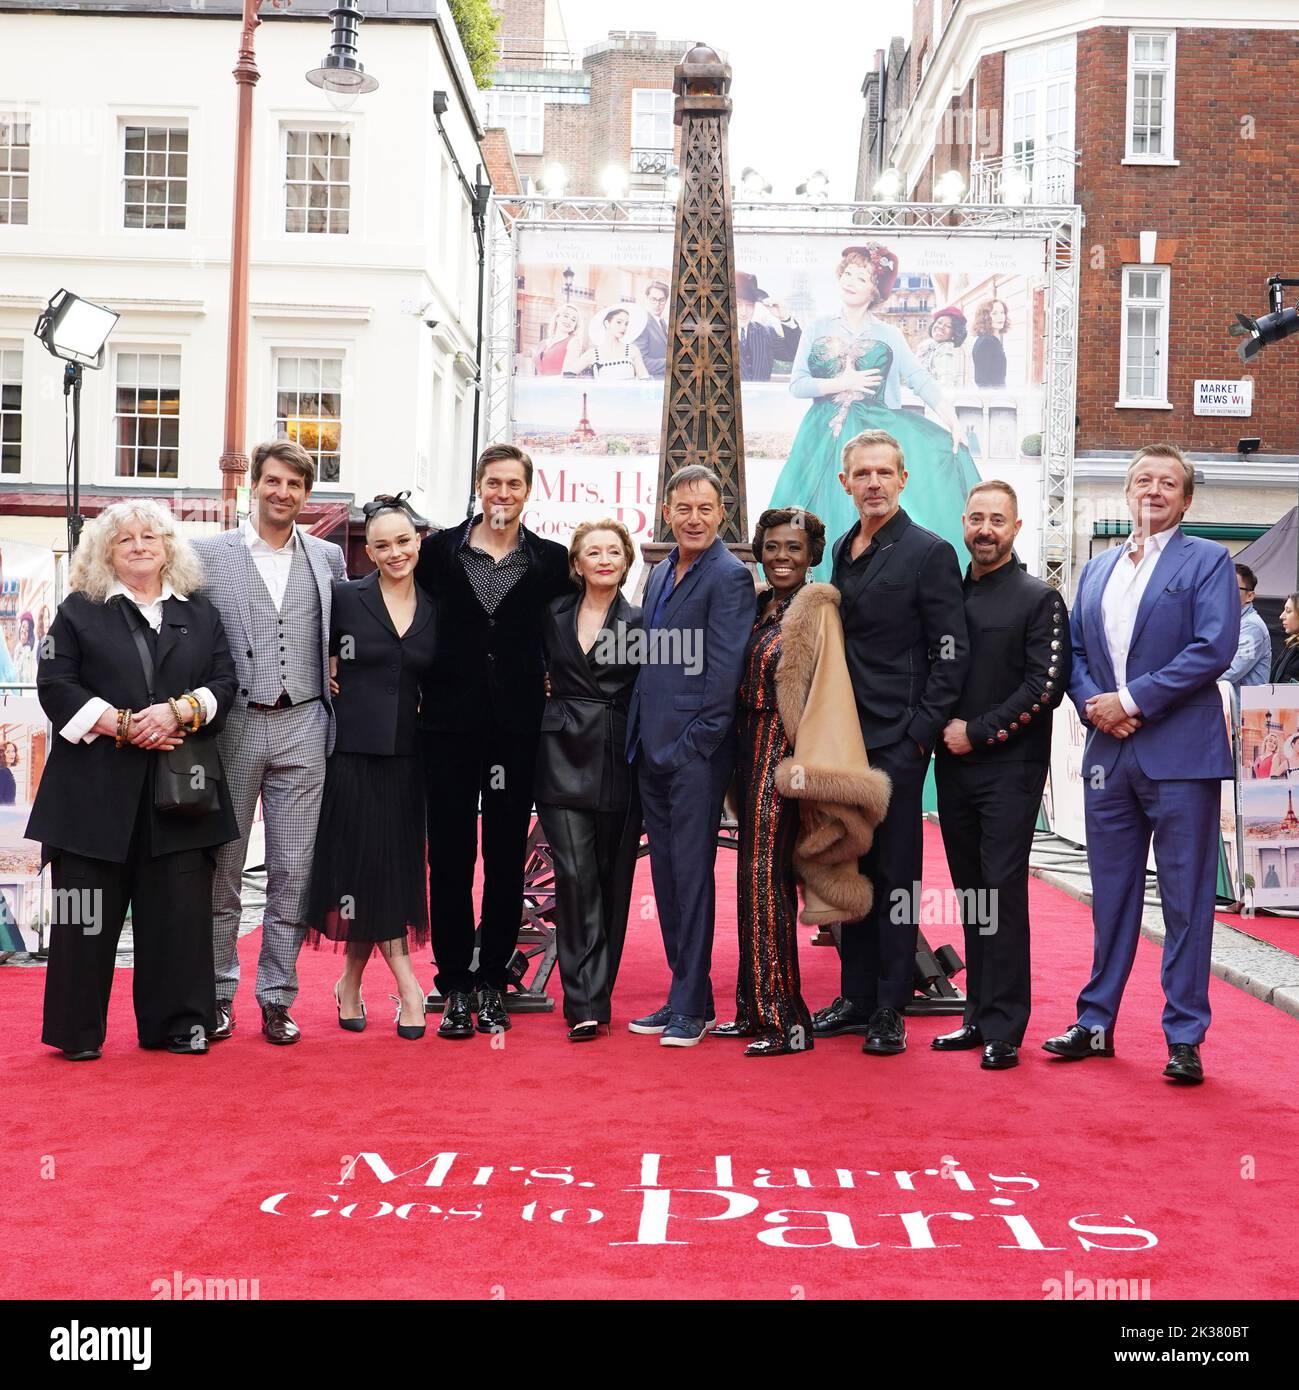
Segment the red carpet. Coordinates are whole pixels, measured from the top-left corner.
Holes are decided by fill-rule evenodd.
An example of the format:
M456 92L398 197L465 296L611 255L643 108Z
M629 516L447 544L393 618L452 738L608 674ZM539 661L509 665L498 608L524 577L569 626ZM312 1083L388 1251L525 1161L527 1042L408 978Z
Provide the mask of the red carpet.
M1250 916L1219 911L1214 914L1217 921L1299 956L1299 918L1277 916L1261 913Z
M567 1044L559 1016L520 1018L503 1043L400 1042L393 1034L382 961L369 966L370 1029L360 1036L338 1030L329 989L339 963L330 953L302 953L301 1045L273 1050L258 1035L248 969L234 1038L196 1060L137 1050L129 1005L129 973L120 974L104 1061L73 1066L38 1044L42 972L3 969L7 1238L0 1253L0 1292L7 1296L149 1298L159 1279L256 1279L262 1299L339 1297L1028 1298L1087 1295L1096 1280L1147 1280L1150 1298L1288 1298L1298 1274L1299 1022L1215 980L1205 1087L1181 1090L1162 1080L1157 951L1141 943L1113 1061L1053 1062L1036 1044L1069 1022L1091 954L1088 916L1072 899L1033 881L1037 1007L1020 1069L983 1074L974 1055L939 1056L926 1045L946 1020L911 1021L909 1053L885 1060L861 1056L857 1038L833 1039L806 1056L746 1061L738 1044L714 1039L682 1052L625 1033L625 1020L662 1002L665 973L644 864L611 1038L584 1047ZM806 994L818 1006L837 992L833 951L804 948ZM716 956L719 1013L734 978L734 916L722 914ZM946 882L935 831L927 827L929 883ZM728 910L733 860L719 855L719 881Z

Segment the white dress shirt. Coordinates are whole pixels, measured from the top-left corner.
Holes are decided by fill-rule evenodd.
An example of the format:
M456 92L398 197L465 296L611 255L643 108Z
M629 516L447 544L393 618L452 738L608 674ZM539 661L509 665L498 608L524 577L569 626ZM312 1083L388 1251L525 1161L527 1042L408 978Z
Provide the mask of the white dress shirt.
M112 712L114 707L101 698L95 697L88 701L60 730L61 736L73 743L79 742L90 743L100 736L92 730L104 712ZM143 604L136 600L125 585L117 580L108 591L107 598L122 595L132 601L156 633L160 630L163 613L163 603L166 599L175 598L183 602L188 601L185 597L175 593L165 580L159 598L152 603ZM208 688L202 687L192 692L203 706L203 723L210 722L215 716L218 707L214 696Z
M1146 538L1143 555L1139 563L1134 563L1131 557L1136 549L1136 537L1130 537L1112 571L1102 596L1103 624L1120 702L1129 716L1139 716L1140 711L1127 689L1127 662L1138 608L1163 549L1174 535L1179 534L1179 527L1171 527Z
M288 541L279 549L273 548L259 535L250 517L246 517L243 524L243 535L255 565L267 589L278 612L281 608L287 586L297 540L296 526L290 533Z

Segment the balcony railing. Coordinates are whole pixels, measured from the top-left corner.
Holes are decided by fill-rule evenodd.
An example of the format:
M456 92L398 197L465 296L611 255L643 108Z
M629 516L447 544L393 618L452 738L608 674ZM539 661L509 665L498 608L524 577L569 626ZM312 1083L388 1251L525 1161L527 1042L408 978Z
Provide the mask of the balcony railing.
M633 175L656 175L666 177L673 162L673 152L671 148L655 148L633 147L630 152L630 170Z
M506 68L546 69L571 71L581 69L581 57L566 45L550 44L536 38L499 36L496 41L497 51L497 65Z
M1040 150L975 161L972 167L968 201L979 204L1003 203L1045 205L1073 204L1074 200L1074 171L1080 160L1079 151L1061 146L1048 146Z

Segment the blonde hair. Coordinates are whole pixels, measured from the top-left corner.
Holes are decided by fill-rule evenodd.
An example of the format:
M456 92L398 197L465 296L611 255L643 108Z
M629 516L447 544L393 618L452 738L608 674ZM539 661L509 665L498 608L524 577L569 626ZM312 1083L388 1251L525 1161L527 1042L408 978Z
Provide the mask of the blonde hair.
M618 583L624 582L635 560L635 549L628 529L620 522L610 518L600 520L584 522L578 525L571 538L569 548L569 562L570 574L576 584L581 582L577 569L577 559L582 546L588 537L594 532L606 530L615 534L621 543L625 561L624 572Z
M129 522L142 521L153 529L163 542L164 556L160 577L170 585L176 595L187 598L206 581L200 560L190 544L178 531L171 512L153 499L141 498L117 502L103 509L86 527L70 567L69 588L96 602L104 602L118 578L111 556L114 538L122 527Z

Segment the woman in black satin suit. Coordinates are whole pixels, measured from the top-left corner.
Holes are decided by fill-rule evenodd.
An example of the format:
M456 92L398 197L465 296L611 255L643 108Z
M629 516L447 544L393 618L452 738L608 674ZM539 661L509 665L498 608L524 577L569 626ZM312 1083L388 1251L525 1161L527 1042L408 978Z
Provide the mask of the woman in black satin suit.
M624 942L642 817L633 772L625 758L627 712L637 671L635 646L641 615L620 593L635 555L630 535L619 522L604 520L578 526L570 544L570 568L580 591L552 600L543 617L543 634L548 660L548 697L542 721L534 795L542 828L551 849L555 874L558 961L570 1041L592 1040L611 1019L611 997Z

